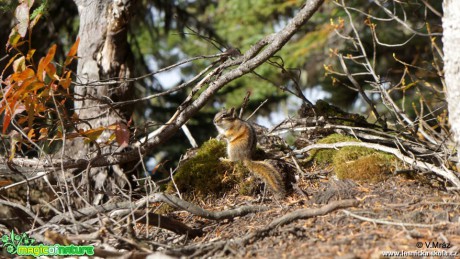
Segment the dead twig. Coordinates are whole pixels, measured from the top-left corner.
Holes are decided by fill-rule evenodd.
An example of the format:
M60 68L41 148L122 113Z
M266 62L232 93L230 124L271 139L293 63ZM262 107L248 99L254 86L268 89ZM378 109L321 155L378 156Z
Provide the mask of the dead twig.
M418 168L425 169L431 171L440 176L448 180L456 187L460 187L460 181L454 172L445 168L441 168L427 162L420 161L402 154L400 150L398 149L372 143L356 142L339 142L341 143L325 144L316 144L308 146L299 150L294 150L294 153L298 154L302 154L310 150L315 149L336 149L349 146L356 146L369 148L381 151L395 155L399 159L404 162L412 165Z
M73 211L76 220L83 217L90 217L100 213L102 214L112 212L112 214L114 210L140 208L147 203L164 202L174 207L185 210L193 214L204 218L216 220L231 219L235 217L242 216L252 213L268 210L268 207L264 206L243 206L229 210L216 212L208 211L196 205L174 196L162 193L156 193L148 197L145 197L135 202L128 202L130 201L105 204L97 206L87 207L82 209ZM65 221L69 219L69 213L63 213L52 218L49 223L55 224L61 221ZM123 216L128 214L131 212L126 210L126 214L120 213L115 214L118 216Z
M251 235L251 237L247 237L248 243L244 244L249 244L251 239L258 236L262 235L275 228L284 225L288 224L300 219L305 219L317 216L325 215L335 210L350 207L354 207L358 205L359 201L352 199L346 199L348 200L335 201L328 204L322 207L314 209L302 209L294 211L272 221L269 225L262 229Z
M32 211L25 207L20 204L4 200L0 199L0 204L3 205L4 205L19 209L26 213L28 215L36 222L40 225L42 226L46 224L43 220L38 217L38 215L35 215Z
M204 218L216 220L231 219L235 217L242 216L252 213L268 210L268 207L264 206L252 206L248 205L239 207L237 208L224 211L215 212L204 210L203 208L171 195L159 193L158 196L158 201L164 202L168 204L177 208L183 209L193 214Z
M239 245L244 246L251 244L260 239L268 235L270 231L276 228L293 222L297 220L310 218L313 217L325 215L338 209L340 209L357 206L359 202L353 199L347 199L349 200L334 201L320 208L302 209L292 212L274 220L265 227L257 230L254 233L248 234L241 238L237 238L231 241ZM176 250L178 253L190 255L193 257L205 254L212 250L216 250L223 249L227 245L229 241L225 240L201 245L195 245L189 246Z
M346 75L355 88L356 88L363 99L368 105L376 117L377 119L381 124L381 126L386 128L386 123L381 117L379 113L376 108L376 106L372 101L366 94L363 88L353 76L349 71L347 65L346 65L344 60L342 54L339 54L338 57L341 65Z
M358 215L347 210L341 210L348 216L350 216L356 218L360 220L379 224L392 225L400 226L405 227L411 227L428 228L432 228L445 225L446 223L426 224L412 223L396 222L384 220L376 219L374 219Z
M143 141L138 142L141 154L153 151L170 138L218 92L223 87L234 80L252 71L264 63L283 47L291 38L313 15L325 0L312 0L306 2L304 5L285 27L276 33L268 35L262 39L242 55L234 59L229 59L218 66L203 78L208 84L207 88L200 92L196 98L187 98L170 120L161 127L148 135L146 144L142 145ZM62 163L65 170L75 168L84 169L89 165L92 167L102 167L115 164L121 164L141 159L137 150L128 151L128 152L108 154L103 154L90 159L69 160ZM50 162L44 163L40 161L34 161L31 166L36 166L37 170L42 170L46 168L52 168L61 169L61 163L57 162ZM13 158L13 163L19 162ZM213 80L208 80L212 77L213 75Z
M161 215L154 213L148 213L145 218L145 213L137 210L134 214L136 219L140 219L136 222L142 222L140 223L148 224L152 226L169 230L177 234L186 235L191 238L194 238L203 234L203 231L200 229L195 229L188 226L180 221L176 220L172 218Z

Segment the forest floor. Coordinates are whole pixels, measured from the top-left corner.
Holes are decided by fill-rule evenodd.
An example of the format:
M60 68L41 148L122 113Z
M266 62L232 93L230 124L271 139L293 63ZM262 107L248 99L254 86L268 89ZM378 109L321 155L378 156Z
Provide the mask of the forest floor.
M81 209L81 213L73 214L79 222L92 225L90 234L72 234L75 225L74 221L67 222L64 215L56 215L37 229L38 234L33 237L41 242L46 241L51 244L70 244L69 238L79 244L95 245L95 254L101 258L111 257L124 258L145 258L154 252L181 258L384 258L460 258L460 191L446 188L447 183L438 176L398 164L398 173L387 166L385 157L361 148L343 148L332 152L320 153L313 150L298 164L282 140L261 132L258 144L265 144L262 148L283 176L297 178L286 198L277 198L268 191L260 192L262 182L242 172L238 173L234 165L232 171L218 160L225 155L226 150L223 142L209 141L198 150L189 150L175 174L174 188L166 189L164 193L152 193L146 198L142 185L129 203L115 196L112 202L99 206L97 211L90 207ZM387 172L387 178L373 177L382 181L365 182L362 177L357 180L336 180L337 168L347 169L351 176L364 176L372 169L375 175ZM311 137L331 140L331 131L324 126L316 135L302 135L303 141L296 141L298 150L319 141L313 141ZM399 143L406 144L406 148L422 149L421 155L435 153L413 141L409 142L399 138ZM16 232L26 232L27 221L5 220ZM378 133L380 142L388 144L396 138L388 133ZM368 137L370 131L355 127L352 132ZM346 142L351 139L336 136L331 143ZM17 196L28 191L11 189L9 193ZM131 215L133 201L141 207ZM318 159L328 157L330 162L319 165ZM137 202L149 200L147 210ZM375 158L372 160L360 160L358 156ZM430 160L425 156L418 163L425 163ZM139 219L133 229L132 217ZM262 193L249 195L240 194L247 189L246 193ZM295 124L304 127L306 121ZM27 218L17 214L16 219ZM365 166L372 162L377 166ZM147 211L149 216L142 220ZM182 175L180 170L188 174Z
M460 257L460 196L458 192L444 190L401 175L396 175L383 182L374 184L335 180L332 176L326 174L326 177L300 180L295 189L304 191L304 196L299 191L293 192L282 200L273 198L269 194L265 199L240 195L236 192L227 194L225 198L204 200L199 206L211 211L222 210L249 204L269 206L269 210L227 220L215 222L194 216L186 212L173 212L174 216L190 226L199 227L206 225L203 236L186 242L198 246L220 241L227 241L224 249L218 249L204 255L216 258L384 258L386 252L406 253L399 257L410 258L414 257L449 258ZM343 200L345 199L355 199L359 201L358 206L335 210L323 216L316 216L306 219L295 220L289 224L277 227L242 246L238 239L262 229L274 220L296 210L318 208L334 200ZM392 258L398 257L395 253Z

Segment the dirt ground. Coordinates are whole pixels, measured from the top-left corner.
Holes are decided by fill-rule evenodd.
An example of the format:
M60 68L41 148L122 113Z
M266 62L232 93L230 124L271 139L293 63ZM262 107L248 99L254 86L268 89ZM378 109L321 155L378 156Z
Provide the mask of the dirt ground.
M393 176L384 182L374 184L335 180L329 174L322 178L301 179L290 195L282 200L271 199L271 194L264 198L244 196L234 193L218 200L209 199L197 205L209 210L217 211L245 205L262 205L269 206L269 210L240 217L230 220L219 221L205 220L185 212L173 212L173 216L194 227L204 227L205 235L191 240L180 239L175 246L188 245L204 246L222 241L226 242L225 247L200 255L200 257L223 258L385 258L385 252L401 252L403 258L449 258L460 257L460 196L458 192L445 190L441 187L424 184L419 180L400 175ZM275 219L297 210L318 208L335 200L354 199L359 201L359 206L334 211L326 215L303 219L278 227L242 246L238 239L262 229Z

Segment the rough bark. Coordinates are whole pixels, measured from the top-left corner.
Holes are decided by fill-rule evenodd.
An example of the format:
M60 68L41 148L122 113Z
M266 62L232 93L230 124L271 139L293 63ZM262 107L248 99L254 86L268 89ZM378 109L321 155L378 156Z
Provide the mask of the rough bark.
M133 91L132 85L123 79L131 77L131 57L127 40L127 28L131 15L130 10L131 4L130 0L101 0L97 1L89 0L74 0L78 8L80 19L79 37L80 41L78 52L77 84L74 89L75 97L75 111L81 123L77 125L77 129L84 130L111 125L115 123L128 121L132 111L126 107L109 109L105 104L115 101L122 101L131 99ZM72 140L66 154L74 159L94 157L97 153L110 153L118 149L117 144L99 149L96 143L88 144L83 143L83 138ZM107 130L96 140L100 143L105 143L113 132ZM102 177L96 182L99 186L103 183L107 174L107 168L97 170ZM96 169L92 169L94 174Z
M207 88L200 93L196 97L183 103L177 110L176 114L164 125L133 145L136 149L122 153L102 153L102 156L79 159L75 156L68 160L53 160L57 162L52 164L26 159L13 159L13 163L22 165L33 166L38 169L52 169L59 168L70 169L75 168L82 169L89 166L98 167L131 162L140 159L141 155L154 150L158 148L169 139L194 115L223 87L234 80L252 71L265 62L283 47L290 38L309 20L322 4L325 0L312 0L305 3L305 4L292 20L283 29L276 33L266 36L253 46L243 55L239 56L234 59L229 59L219 65L210 72L202 79L200 84L208 83Z
M443 39L444 61L444 69L448 104L449 118L453 134L456 141L457 153L460 154L459 149L460 151L460 53L459 49L460 43L460 13L458 12L460 9L460 1L452 0L444 0L443 5L444 14L443 19Z

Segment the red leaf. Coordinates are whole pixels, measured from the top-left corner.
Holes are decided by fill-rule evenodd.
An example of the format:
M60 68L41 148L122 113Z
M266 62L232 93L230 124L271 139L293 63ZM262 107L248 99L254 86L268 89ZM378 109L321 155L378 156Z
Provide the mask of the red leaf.
M36 81L34 82L27 87L26 90L30 92L34 92L39 89L43 88L46 85L42 82Z
M9 103L11 110L8 108L5 109L5 112L3 120L3 134L5 134L8 127L11 122L12 118L14 118L14 116L24 111L25 110L25 106L24 105L20 103L16 104L16 102L12 103ZM11 113L12 111L12 115Z
M30 68L26 68L25 70L19 73L19 72L12 74L10 78L12 82L17 82L17 84L18 88L14 90L13 94L13 98L19 99L23 99L28 93L27 90L31 84L32 84L38 81L37 80L35 76L35 72L31 69Z
M151 171L151 175L155 175L157 171L160 167L161 166L163 165L160 163L159 163L156 165L155 166Z
M2 134L5 134L8 127L11 121L11 115L9 111L7 109L6 111L3 118L3 127Z
M11 80L18 82L22 82L30 78L34 78L35 77L35 73L31 68L27 68L21 72L14 73L11 77Z
M16 107L14 109L13 114L13 118L18 114L26 110L24 104L20 103L17 103Z
M0 180L0 187L6 186L14 183L13 181L9 180Z
M116 126L115 132L117 143L118 143L120 147L124 147L128 146L130 135L130 133L129 129L126 124L119 122Z
M47 65L45 69L45 70L47 74L49 78L50 76L50 79L55 80L53 79L57 79L56 76L56 69L54 65L54 64L51 63Z
M47 139L48 137L48 129L46 128L41 128L39 131L40 135L38 139L39 140Z
M56 50L56 44L54 44L49 50L46 56L47 57L41 58L41 59L38 65L37 74L37 76L40 81L44 81L44 72L54 57Z
M10 59L8 63L5 67L2 72L2 78L3 76L3 75L6 70L9 66L15 62L17 56L19 56L19 53L17 54Z
M10 96L10 94L14 94L14 88L16 84L9 84L4 90L4 94L3 99L0 100L0 115L5 109L7 105L10 101L9 102Z
M18 84L19 88L14 92L13 97L13 98L18 99L23 99L29 95L28 89L30 85L37 81L36 80L35 78L29 78L22 81L19 83Z
M28 138L33 139L35 136L35 132L33 128L27 133Z
M70 64L75 57L77 52L80 40L79 36L69 51L66 57L66 59L64 65L66 66Z
M71 76L71 71L67 71L64 77L59 81L59 85L61 85L64 89L68 89L72 81Z

